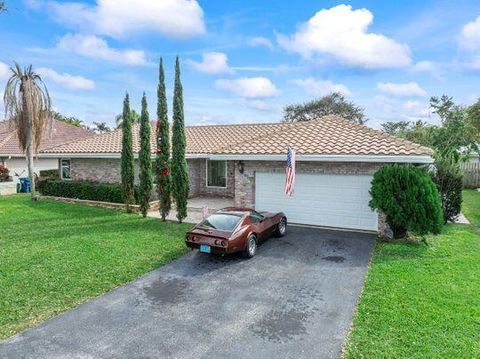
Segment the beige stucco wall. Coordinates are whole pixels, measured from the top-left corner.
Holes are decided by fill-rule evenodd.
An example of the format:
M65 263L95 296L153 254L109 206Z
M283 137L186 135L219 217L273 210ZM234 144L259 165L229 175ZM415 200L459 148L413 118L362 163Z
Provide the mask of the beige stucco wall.
M28 177L27 159L23 157L15 157L13 158L1 158L0 162L8 168L12 177L13 177L15 181L18 177L14 175L15 172L21 175L20 177ZM47 170L58 169L58 158L34 158L34 172L38 174L40 170Z

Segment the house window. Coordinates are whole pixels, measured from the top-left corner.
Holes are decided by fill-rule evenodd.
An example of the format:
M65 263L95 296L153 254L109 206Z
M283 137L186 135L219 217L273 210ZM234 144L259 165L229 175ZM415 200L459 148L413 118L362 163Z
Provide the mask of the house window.
M207 187L219 187L226 188L227 184L227 165L226 161L216 160L207 160Z
M66 159L62 159L61 162L61 171L62 179L71 179L70 174L70 160Z

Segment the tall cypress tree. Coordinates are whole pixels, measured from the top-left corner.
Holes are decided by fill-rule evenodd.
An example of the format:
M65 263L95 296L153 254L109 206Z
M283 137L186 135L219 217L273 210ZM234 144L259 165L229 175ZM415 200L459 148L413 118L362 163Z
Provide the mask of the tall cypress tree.
M167 106L164 71L162 58L160 58L159 73L159 82L157 90L157 113L156 136L156 161L155 170L156 174L157 190L159 198L159 210L162 218L164 221L171 208L171 185L170 162L170 145L169 128Z
M177 216L178 221L181 222L187 215L187 205L189 189L188 169L185 157L186 149L186 140L184 123L183 91L180 76L180 70L179 59L177 55L175 70L175 80L173 106L172 148L172 192L176 204Z
M152 170L151 151L150 136L151 132L146 97L144 92L142 99L142 105L140 127L140 150L139 154L140 174L139 204L141 213L145 217L150 206L150 202L152 187Z
M123 108L123 114L124 124L122 128L122 142L121 165L121 176L124 200L127 212L131 212L131 205L135 203L134 194L134 159L133 150L132 127L132 122L130 116L131 112L130 111L129 96L127 92L124 99Z

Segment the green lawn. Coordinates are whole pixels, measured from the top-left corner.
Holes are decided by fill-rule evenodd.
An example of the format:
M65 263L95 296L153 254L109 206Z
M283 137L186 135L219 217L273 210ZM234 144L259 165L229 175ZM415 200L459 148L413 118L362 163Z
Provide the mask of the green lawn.
M464 213L473 225L446 225L441 235L428 237L429 245L406 243L377 243L363 293L358 306L351 335L345 346L345 358L480 358L480 193L475 191L464 191Z
M480 226L480 192L473 190L464 190L463 193L463 203L462 205L464 214L467 216L471 223L475 225Z
M164 223L157 219L147 218L112 210L43 200L33 203L29 196L18 195L0 198L0 339L5 338L81 303L136 278L142 274L178 257L187 250L183 242L185 232L191 225L168 222Z

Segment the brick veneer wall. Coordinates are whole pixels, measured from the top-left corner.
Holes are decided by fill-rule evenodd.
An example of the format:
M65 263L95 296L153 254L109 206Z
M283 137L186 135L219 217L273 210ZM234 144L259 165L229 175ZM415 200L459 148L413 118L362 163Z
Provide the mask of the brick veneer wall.
M269 172L284 173L285 169L285 163L277 161L243 161L243 166L244 170L242 175L238 170L238 160L235 164L235 193L234 197L236 206L245 207L254 207L255 203L255 172ZM353 175L357 174L362 175L372 175L384 164L374 163L363 163L323 162L296 162L296 173L338 174ZM379 232L383 233L385 226L385 221L384 216L379 216Z
M99 182L116 183L121 183L121 178L120 159L79 158L71 158L71 178L74 180L86 180ZM206 186L206 159L188 159L187 161L189 172L190 197L198 195L214 195L230 197L234 197L235 175L235 165L233 161L227 161L227 188L212 188ZM138 159L135 162L135 180L138 184L138 176L139 172Z
M71 176L72 180L86 180L99 182L116 183L121 183L121 176L120 159L111 159L89 158L71 158ZM135 179L138 183L138 172L139 170L137 160L135 166Z
M189 172L189 197L193 197L198 195L200 191L200 172L201 165L205 161L201 159L188 159L187 161Z

